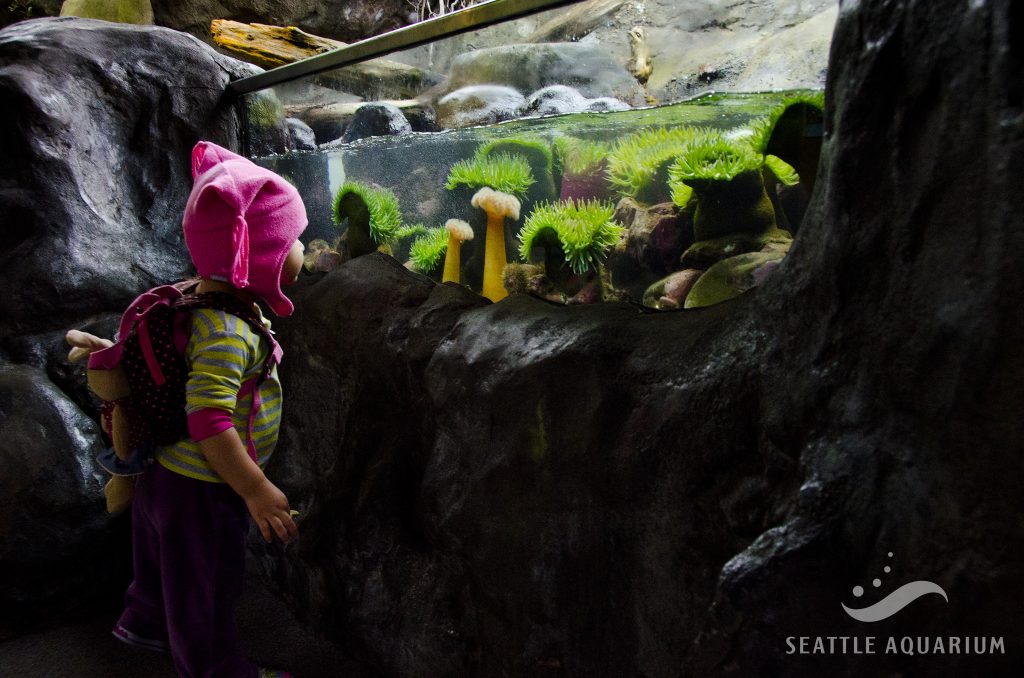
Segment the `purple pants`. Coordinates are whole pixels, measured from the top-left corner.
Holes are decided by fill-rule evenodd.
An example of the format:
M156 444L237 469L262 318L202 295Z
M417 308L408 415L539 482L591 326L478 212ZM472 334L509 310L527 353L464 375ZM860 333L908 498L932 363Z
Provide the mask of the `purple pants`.
M132 511L134 579L126 592L125 609L117 624L139 637L168 642L176 671L184 678L251 678L258 672L240 651L233 610L244 586L245 544L249 518L245 503L228 485L191 479L153 463L138 480Z

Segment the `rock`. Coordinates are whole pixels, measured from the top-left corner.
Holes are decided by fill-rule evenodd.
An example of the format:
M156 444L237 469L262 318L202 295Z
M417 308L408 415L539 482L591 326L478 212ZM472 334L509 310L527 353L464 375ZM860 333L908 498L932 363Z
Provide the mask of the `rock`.
M122 595L130 570L126 520L111 519L105 512L102 487L106 479L94 459L100 450L98 427L49 381L43 371L26 365L0 364L0 463L4 470L0 478L0 570L0 638L32 630L41 624L58 622L91 606L105 605Z
M588 100L585 111L590 112L607 112L628 110L632 107L623 101L612 97L601 97Z
M695 269L685 269L676 272L651 285L645 292L643 296L643 305L660 310L669 310L682 308L690 290L705 271Z
M575 89L564 85L549 85L529 95L523 115L532 115L536 116L565 114L583 112L602 112L627 110L631 108L628 104L612 97L603 97L592 99L586 98Z
M254 157L265 157L287 151L291 142L286 113L282 102L273 89L254 92L246 96L243 100L246 111L246 119L248 148L247 152Z
M522 93L532 93L552 85L570 86L586 98L612 97L634 105L643 104L642 90L622 64L614 61L600 45L576 43L544 43L511 45L475 50L456 57L451 66L446 92L454 92L467 86L490 84L511 87Z
M614 220L627 229L624 239L609 255L607 263L615 287L627 291L630 297L637 300L643 299L649 286L678 269L680 255L693 241L692 212L681 212L673 203L664 203L647 207L628 197L623 199L617 204Z
M354 42L384 32L402 27L411 22L408 0L375 0L368 2L345 0L218 0L217 4L201 0L152 0L156 24L187 32L212 45L210 26L213 19L231 19L245 22L259 20L263 23L281 26L297 26L307 32L327 38L349 42Z
M400 109L395 106L384 103L374 103L362 106L357 109L353 118L342 137L342 143L347 143L367 137L404 134L412 131L411 125Z
M456 287L430 285L376 254L344 266L303 291L309 315L282 324L282 343L301 358L290 364L306 388L293 398L279 469L292 474L289 489L311 507L295 560L260 561L315 626L360 648L382 674L536 675L546 669L570 675L890 675L928 667L943 675L1012 675L1018 654L913 658L894 654L789 657L785 640L793 635L866 637L878 631L845 616L851 588L879 575L891 549L898 569L883 590L917 579L939 582L949 596L922 598L886 622L885 636L933 637L972 633L1015 639L1024 597L1018 582L1024 573L1023 476L1016 457L1024 432L1014 413L1024 408L1024 312L1015 296L1024 285L1021 203L1018 188L1024 127L1005 5L861 0L845 9L837 29L820 180L785 270L757 291L696 312L644 315L621 303L563 308L520 294L496 304L450 309L435 293L465 303ZM894 139L866 149L864 139Z
M329 272L340 266L345 261L339 252L333 251L326 251L321 253L317 256L314 267L314 270L318 272Z
M5 102L5 132L0 139L0 182L0 212L5 215L6 236L0 246L0 264L10 280L19 280L0 299L0 334L9 335L67 325L91 314L123 308L139 292L151 286L181 278L190 264L181 236L181 216L191 185L189 156L195 141L202 137L237 149L239 124L233 109L222 101L222 92L230 78L254 74L257 69L220 55L189 36L163 28L116 25L86 19L64 18L29 20L0 30L0 96Z
M545 115L575 113L586 110L589 100L579 93L576 89L563 85L550 85L533 93L528 97L524 113L526 115Z
M525 97L516 90L510 87L495 85L472 85L455 90L441 98L437 104L437 119L442 128L450 128L490 124L518 117L525 103Z
M358 110L369 105L386 104L398 108L409 123L413 131L439 131L433 111L424 109L423 105L414 99L395 101L375 102L371 104L356 101L340 103L321 103L306 105L286 105L285 109L288 115L302 120L312 128L317 138L337 140L342 137L354 118Z
M153 9L150 0L65 0L60 11L60 16L67 16L143 25L152 25L154 21Z
M694 282L685 299L684 308L702 308L727 301L761 284L771 276L785 256L785 251L769 250L760 252L753 252L727 258L715 263ZM674 299L677 295L664 295ZM645 306L648 299L645 295Z
M315 134L312 128L304 122L296 118L286 118L289 140L288 146L290 150L304 151L315 150L317 146Z
M697 241L688 247L680 257L681 266L687 267L705 269L722 260L742 254L762 251L767 249L787 251L792 241L792 236L786 231L776 228L760 234L736 233L713 239Z

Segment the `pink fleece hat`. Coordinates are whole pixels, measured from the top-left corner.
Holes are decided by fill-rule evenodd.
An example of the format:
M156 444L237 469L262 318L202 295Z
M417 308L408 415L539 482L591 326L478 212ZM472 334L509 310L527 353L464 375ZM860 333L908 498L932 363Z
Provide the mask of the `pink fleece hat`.
M306 211L297 190L277 174L256 165L249 160L211 142L199 141L192 151L192 170L194 184L186 205L183 221L185 241L199 276L230 283L240 289L246 289L256 294L279 316L290 316L295 308L281 290L281 273L286 256L307 225Z

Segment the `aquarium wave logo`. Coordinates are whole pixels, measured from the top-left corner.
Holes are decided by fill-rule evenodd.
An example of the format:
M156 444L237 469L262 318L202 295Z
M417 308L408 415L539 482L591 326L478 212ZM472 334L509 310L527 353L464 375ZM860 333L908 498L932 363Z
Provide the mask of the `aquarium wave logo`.
M902 585L879 601L869 606L861 608L852 608L842 604L842 608L849 616L858 621L867 623L880 621L891 617L918 599L932 593L940 595L948 603L948 597L942 587L932 581L920 580ZM858 585L853 588L853 595L858 598L864 595L864 588ZM872 583L875 588L880 588L882 584L881 578L875 578ZM893 570L890 565L886 565L883 570L887 574ZM888 557L893 559L893 552L888 552Z

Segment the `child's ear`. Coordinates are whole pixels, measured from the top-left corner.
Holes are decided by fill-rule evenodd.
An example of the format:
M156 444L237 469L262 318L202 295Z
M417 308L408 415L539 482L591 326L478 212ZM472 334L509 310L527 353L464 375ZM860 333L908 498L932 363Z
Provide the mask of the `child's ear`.
M288 285L293 284L297 280L304 262L304 257L305 247L300 241L296 241L286 256L281 272L281 285Z

